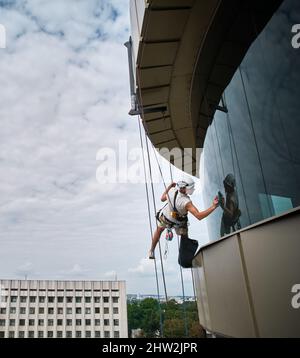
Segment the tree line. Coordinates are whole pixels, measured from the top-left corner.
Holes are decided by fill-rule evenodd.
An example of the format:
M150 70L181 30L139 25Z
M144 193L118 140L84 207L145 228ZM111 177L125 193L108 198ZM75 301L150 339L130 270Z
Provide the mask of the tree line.
M128 330L130 337L135 330L135 337L145 337L149 338L162 337L170 338L179 337L204 337L205 333L199 322L196 302L189 302L179 303L174 300L170 300L159 304L158 300L151 298L147 298L142 300L127 301L128 313ZM163 332L161 332L160 316L161 316L162 322Z

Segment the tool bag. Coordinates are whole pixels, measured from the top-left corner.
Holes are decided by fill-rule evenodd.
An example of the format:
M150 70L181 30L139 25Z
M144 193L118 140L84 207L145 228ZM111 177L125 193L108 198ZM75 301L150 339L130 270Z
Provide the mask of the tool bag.
M198 242L199 241L190 239L186 236L181 234L179 250L178 262L181 267L186 268L191 268L192 266L192 261L194 257L198 247Z

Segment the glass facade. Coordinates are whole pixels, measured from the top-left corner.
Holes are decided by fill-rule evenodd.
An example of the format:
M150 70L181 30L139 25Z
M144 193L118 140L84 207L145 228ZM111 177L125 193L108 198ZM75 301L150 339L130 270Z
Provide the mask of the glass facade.
M219 192L223 200L223 207L207 218L210 240L215 240L230 232L284 212L300 204L300 50L292 46L294 34L292 30L293 25L300 24L300 2L296 0L285 0L270 21L251 46L224 93L224 99L228 109L228 113L217 111L213 121L208 130L204 145L203 170L200 174L203 178L204 189L203 191L205 206L211 205L212 198ZM255 18L253 24L255 30Z

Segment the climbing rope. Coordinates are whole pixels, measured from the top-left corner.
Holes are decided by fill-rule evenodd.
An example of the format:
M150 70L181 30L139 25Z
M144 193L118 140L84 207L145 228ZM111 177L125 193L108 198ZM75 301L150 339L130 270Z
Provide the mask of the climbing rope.
M183 306L183 313L185 332L185 336L188 337L188 331L187 320L185 302L185 291L183 277L182 268L179 264L180 271L181 283L182 292ZM171 163L169 163L170 173L170 177L172 183L173 181L173 177ZM178 251L179 253L179 235L176 232L177 241Z
M150 211L150 203L148 185L147 183L146 168L144 153L144 147L143 143L142 136L141 126L139 118L138 119L139 133L142 152L143 164L144 174L145 186L147 202L148 216L149 225L150 229L151 237L152 240L153 235L153 231ZM154 260L156 283L156 284L158 303L160 322L161 335L163 338L163 328L162 313L160 295L159 283L158 278L158 274L156 258Z
M148 140L145 131L146 150L147 152L148 164L150 179L151 188L153 204L154 206L154 214L156 214L157 210L155 199L155 195L153 181L152 171L150 157L148 142ZM160 259L162 274L163 283L165 295L166 302L168 301L168 297L167 293L166 282L165 278L163 260L161 247L160 240L158 242ZM158 225L156 222L156 227L158 227Z

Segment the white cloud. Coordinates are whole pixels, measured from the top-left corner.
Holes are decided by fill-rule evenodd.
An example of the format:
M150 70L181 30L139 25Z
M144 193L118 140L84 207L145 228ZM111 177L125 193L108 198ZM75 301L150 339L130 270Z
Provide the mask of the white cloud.
M129 19L128 1L121 0L109 1L33 0L28 1L7 1L8 5L1 9L1 21L7 29L7 48L1 51L0 64L1 82L0 113L1 121L0 144L0 238L1 242L0 267L3 276L9 277L23 275L25 271L36 277L54 279L83 277L87 279L101 279L113 271L118 272L118 278L127 280L128 292L155 290L155 286L139 279L153 271L153 263L140 260L141 255L148 253L150 238L144 185L122 184L106 186L99 185L96 180L96 153L100 147L118 148L118 140L127 139L129 148L139 146L137 119L127 116L130 105L126 47L122 45L128 38ZM171 276L177 260L176 255L169 257L166 272ZM158 197L163 188L160 183L154 186ZM164 171L168 178L168 166ZM24 266L24 260L32 265Z
M67 277L70 276L70 278L80 277L83 276L87 276L85 275L91 271L88 269L83 268L80 264L76 263L70 268L65 270L63 270L61 271L62 275Z

